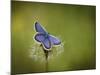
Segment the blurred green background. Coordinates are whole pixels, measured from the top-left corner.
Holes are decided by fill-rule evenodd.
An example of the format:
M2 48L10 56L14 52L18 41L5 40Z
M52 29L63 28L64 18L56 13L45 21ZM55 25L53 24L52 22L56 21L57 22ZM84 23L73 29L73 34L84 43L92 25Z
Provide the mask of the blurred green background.
M80 70L91 69L95 69L96 61L95 62L96 58L96 6L91 6L77 5L59 4L32 2L13 1L11 3L11 50L12 53L11 58L12 58L11 62L11 68L12 74L19 73L27 73L42 72L46 72L45 61L43 62L38 61L40 60L35 61L34 59L29 58L29 50L31 46L35 43L33 39L34 34L35 34L34 28L34 24L37 20L42 26L44 26L48 32L56 36L60 36L61 39L64 43L64 52L63 52L56 57L55 57L48 61L48 71L61 71Z

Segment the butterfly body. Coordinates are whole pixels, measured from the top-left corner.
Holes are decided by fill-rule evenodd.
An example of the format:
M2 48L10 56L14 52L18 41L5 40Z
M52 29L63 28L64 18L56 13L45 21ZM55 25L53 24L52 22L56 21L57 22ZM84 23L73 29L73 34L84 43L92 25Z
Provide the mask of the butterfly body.
M35 29L37 33L36 34L34 38L35 40L41 44L42 44L43 48L46 50L50 50L51 49L53 45L58 45L62 42L56 37L54 37L54 36L49 34L37 21L35 24Z

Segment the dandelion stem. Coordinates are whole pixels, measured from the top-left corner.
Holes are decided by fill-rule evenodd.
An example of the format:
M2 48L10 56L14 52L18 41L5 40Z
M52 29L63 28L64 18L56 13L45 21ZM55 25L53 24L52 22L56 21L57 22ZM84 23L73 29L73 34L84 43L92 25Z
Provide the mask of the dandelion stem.
M46 50L44 50L46 62L46 73L48 70L48 53L50 53Z
M42 44L39 46L42 46L45 56L46 62L46 66L45 64L46 68L46 72L48 72L48 57L49 51L47 51L47 50L43 48Z

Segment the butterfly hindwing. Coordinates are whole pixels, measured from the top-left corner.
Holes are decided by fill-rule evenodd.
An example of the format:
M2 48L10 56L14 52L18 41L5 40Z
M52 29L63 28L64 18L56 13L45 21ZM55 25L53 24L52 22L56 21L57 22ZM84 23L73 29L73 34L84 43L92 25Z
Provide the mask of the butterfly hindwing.
M45 29L37 22L35 24L35 28L36 32L45 33L46 33Z
M61 44L61 42L58 38L51 35L49 35L49 38L51 42L53 45L57 45Z
M40 33L37 33L34 38L35 38L36 41L41 42L45 39L45 38L44 34Z
M42 43L45 49L47 50L51 48L51 43L49 39L47 38L43 41L42 42Z

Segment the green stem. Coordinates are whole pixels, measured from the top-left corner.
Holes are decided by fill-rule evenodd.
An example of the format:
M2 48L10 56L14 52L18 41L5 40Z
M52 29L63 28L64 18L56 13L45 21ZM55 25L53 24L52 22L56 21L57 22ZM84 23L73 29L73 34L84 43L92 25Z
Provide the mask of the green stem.
M46 68L46 72L48 72L48 57L49 51L45 50L42 45L43 44L39 45L42 46L45 56L46 62L46 66L45 64Z
M48 72L48 53L50 53L46 50L44 50L46 62L46 72Z

